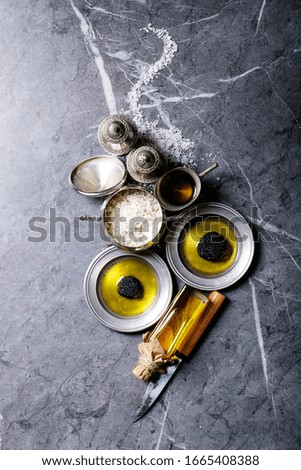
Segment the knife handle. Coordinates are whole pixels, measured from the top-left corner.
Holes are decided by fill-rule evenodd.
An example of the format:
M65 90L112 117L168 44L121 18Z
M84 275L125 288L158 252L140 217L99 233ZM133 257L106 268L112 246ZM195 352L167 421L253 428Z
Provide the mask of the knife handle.
M209 325L224 301L226 296L216 291L212 291L208 298L210 303L196 325L193 325L193 330L189 331L178 345L177 350L180 354L180 356L188 357L202 335L205 331Z

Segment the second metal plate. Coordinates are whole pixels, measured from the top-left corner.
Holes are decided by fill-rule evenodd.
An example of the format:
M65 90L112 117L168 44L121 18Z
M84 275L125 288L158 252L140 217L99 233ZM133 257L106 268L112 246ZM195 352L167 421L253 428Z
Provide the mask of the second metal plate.
M229 287L239 280L245 274L249 267L253 258L254 252L254 238L250 227L244 217L235 210L230 207L220 203L215 203L205 203L194 206L178 215L174 223L171 227L167 237L166 254L170 267L179 278L189 285L193 287L205 290L217 290ZM216 275L206 276L189 269L183 262L179 253L180 239L185 226L191 221L199 217L219 217L227 221L233 228L237 241L237 251L236 258L232 266L228 270Z
M87 303L90 309L97 319L106 326L114 330L128 333L141 331L147 329L158 321L167 308L172 298L172 281L170 272L165 262L156 254L149 251L143 255L136 253L130 253L115 247L109 247L99 254L92 262L87 270L84 282L84 290ZM98 281L99 277L109 264L116 261L127 258L137 258L148 264L153 270L156 276L158 284L158 290L156 298L153 304L144 313L134 316L123 316L116 314L108 309L104 302L102 302L97 293L98 289Z

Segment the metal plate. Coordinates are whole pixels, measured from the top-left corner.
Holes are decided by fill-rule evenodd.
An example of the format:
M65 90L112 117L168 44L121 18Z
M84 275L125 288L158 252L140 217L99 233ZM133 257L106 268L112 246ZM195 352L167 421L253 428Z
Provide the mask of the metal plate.
M148 252L141 255L137 253L130 253L115 247L109 247L97 256L89 266L85 276L84 285L84 290L87 303L90 309L97 319L106 326L114 330L128 333L141 331L147 329L155 323L156 323L167 308L172 298L172 277L166 264L156 253ZM107 306L102 302L97 293L98 279L102 272L106 269L108 265L125 257L128 258L137 258L148 264L153 270L156 276L158 285L158 293L152 305L142 314L131 317L124 317L109 310Z
M247 271L251 263L254 253L254 240L252 232L246 220L235 210L230 207L220 203L204 203L195 206L179 214L169 231L167 239L166 252L168 261L171 268L177 276L190 286L205 290L216 290L226 288L232 285L240 279ZM189 269L183 262L179 250L179 243L183 230L187 223L198 217L205 217L220 217L228 222L234 231L237 241L237 252L235 260L231 267L226 271L217 275L206 276Z
M110 194L114 192L122 186L126 180L127 174L125 166L121 160L114 156L104 155L98 155L100 156L95 156L81 162L71 171L69 179L72 186L77 192L83 195L95 197L102 197Z

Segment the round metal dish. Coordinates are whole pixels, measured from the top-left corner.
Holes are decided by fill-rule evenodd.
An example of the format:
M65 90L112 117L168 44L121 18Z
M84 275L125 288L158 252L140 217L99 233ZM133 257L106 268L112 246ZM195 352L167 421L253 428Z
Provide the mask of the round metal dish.
M117 331L128 333L141 331L147 329L155 323L156 323L167 308L172 298L172 281L170 272L166 264L157 254L149 252L142 255L135 253L129 253L114 247L109 247L102 252L93 260L88 268L85 276L84 285L85 298L89 307L92 312L101 323L110 328ZM125 257L130 258L136 257L149 265L153 270L156 276L158 285L158 290L157 295L152 305L143 313L132 317L119 315L108 309L97 293L99 275L110 265Z
M254 253L254 240L252 232L246 220L235 210L230 207L220 203L204 203L195 206L179 214L169 231L167 238L166 252L168 261L171 268L177 276L190 286L205 290L211 290L227 288L239 280L245 274L251 263ZM199 218L207 218L210 217L219 217L227 221L234 231L237 241L237 251L236 258L232 265L229 269L217 275L203 275L190 270L183 261L180 254L180 243L183 230L187 223Z
M70 183L77 192L83 195L95 197L102 197L111 194L120 188L126 180L127 174L125 166L121 160L114 156L104 155L98 155L85 160L76 165L69 175Z
M161 206L159 202L155 197L152 192L145 188L137 185L126 185L107 197L102 204L100 216L82 215L79 220L84 220L101 221L103 226L104 232L109 241L119 248L131 251L142 251L151 248L154 244L158 243L164 232L166 227L166 215L164 210ZM120 222L119 232L124 234L124 225L122 228L121 223L127 222L127 228L137 219L136 221L143 226L145 221L147 229L149 229L147 215L144 217L139 216L139 211L133 210L132 216L127 220L119 211L115 215L112 211L111 204L120 209L118 199L123 195L130 192L139 193L140 197L140 206L141 208L145 207L145 202L143 199L143 195L148 194L157 204L158 208L160 208L160 216L157 220L158 224L156 232L147 240L141 240L141 243L136 243L138 245L128 244L120 238L114 236L114 235L110 229L112 222Z
M101 218L104 223L104 227L106 234L114 245L120 248L135 251L142 251L148 249L155 244L158 243L166 228L166 219L164 210L152 192L145 188L138 185L129 185L121 188L116 192L107 198L103 203L101 209ZM130 246L122 242L117 238L115 238L108 228L111 222L118 219L118 217L123 218L121 217L110 213L109 209L111 204L114 205L114 201L115 201L127 193L135 193L140 195L141 206L144 207L143 195L147 194L150 197L155 201L160 209L160 224L157 229L156 233L152 233L152 238L147 240L141 244L137 244L137 246ZM143 217L138 217L136 212L133 213L132 222L137 217L137 219L144 219L148 228L147 216ZM114 206L118 207L118 202ZM127 221L129 226L131 221Z

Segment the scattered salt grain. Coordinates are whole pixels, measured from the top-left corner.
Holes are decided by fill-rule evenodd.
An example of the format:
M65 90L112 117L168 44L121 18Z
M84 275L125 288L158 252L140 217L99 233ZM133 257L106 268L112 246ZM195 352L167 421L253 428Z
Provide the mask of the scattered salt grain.
M168 128L159 127L158 121L149 121L145 117L140 104L140 99L142 95L142 89L151 83L159 74L159 72L172 62L174 56L178 48L176 43L165 28L158 29L149 24L146 28L142 28L143 31L155 33L163 42L163 51L160 58L154 63L149 65L142 73L140 77L127 96L127 100L133 119L137 125L142 135L147 138L155 141L165 154L171 161L175 161L179 163L186 164L192 163L193 157L194 142L187 138L184 138L180 129L175 126L171 126Z

